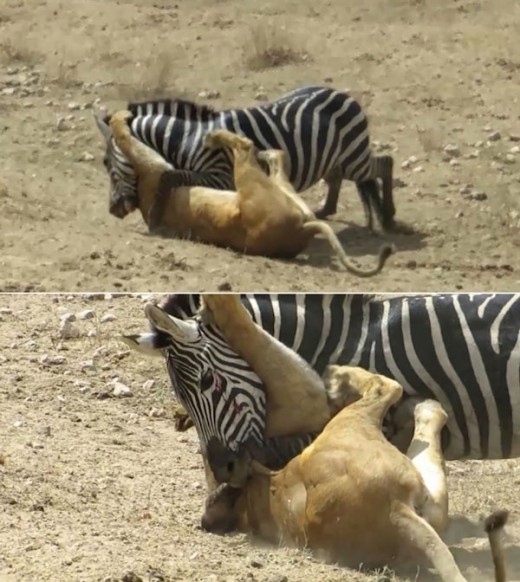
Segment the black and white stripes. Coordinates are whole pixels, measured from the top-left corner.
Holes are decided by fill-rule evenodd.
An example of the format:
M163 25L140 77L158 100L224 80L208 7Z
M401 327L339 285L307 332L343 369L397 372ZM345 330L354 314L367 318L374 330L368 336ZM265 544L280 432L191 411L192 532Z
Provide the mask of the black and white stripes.
M128 108L135 116L131 123L131 129L134 136L157 151L179 171L179 186L205 186L221 189L233 189L232 157L228 151L206 149L203 144L204 135L211 130L223 128L248 137L259 150L280 149L286 152L288 177L297 191L305 190L323 178L328 179L330 188L335 190L336 200L342 178L355 181L365 206L372 201L378 214L385 213L379 194L378 177L389 186L391 199L391 156L374 156L370 150L367 119L358 102L346 93L329 88L312 86L296 90L274 101L249 108L215 111L209 107L182 100L155 101L129 104ZM121 159L114 156L110 164L121 164ZM329 179L332 173L336 175L334 188ZM386 212L393 215L393 202L389 200L391 209ZM392 221L389 216L383 220Z
M267 331L295 350L321 374L329 363L357 365L394 378L402 384L407 394L432 397L440 401L449 413L448 429L449 437L445 453L448 458L503 458L520 455L520 294L442 294L376 297L363 295L315 294L280 295L255 294L243 296L243 302L255 320ZM196 296L177 296L171 299L166 309L189 315L198 300Z
M240 445L262 447L264 442L266 398L263 386L256 375L227 344L215 328L202 322L197 317L190 321L193 337L185 340L171 335L152 326L154 349L160 349L165 355L167 368L174 393L188 412L196 427L204 449L213 436L223 444L234 450Z

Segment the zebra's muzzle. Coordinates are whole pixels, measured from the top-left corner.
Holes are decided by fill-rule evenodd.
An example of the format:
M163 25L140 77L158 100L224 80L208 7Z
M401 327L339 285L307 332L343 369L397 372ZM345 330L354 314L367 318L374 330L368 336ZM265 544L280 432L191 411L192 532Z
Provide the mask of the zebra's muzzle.
M206 454L208 463L212 471L216 481L220 484L227 483L234 487L241 487L245 482L250 472L251 457L245 448L236 453L223 445L217 437L211 437L207 445Z

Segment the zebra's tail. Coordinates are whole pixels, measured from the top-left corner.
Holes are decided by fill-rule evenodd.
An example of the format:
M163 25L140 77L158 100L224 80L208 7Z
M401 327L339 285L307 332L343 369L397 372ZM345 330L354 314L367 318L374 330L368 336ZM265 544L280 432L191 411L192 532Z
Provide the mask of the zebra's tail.
M395 251L395 246L386 244L381 246L378 253L378 261L375 267L368 269L363 269L354 265L351 260L346 254L340 242L331 227L323 221L316 220L308 222L303 225L303 231L314 234L323 234L328 240L333 250L336 254L341 262L349 272L361 277L371 277L379 273L384 266L387 260Z
M509 512L501 510L502 511L496 511L487 517L484 523L485 530L488 536L495 572L495 578L496 582L506 582L506 576L505 563L502 544L502 531L508 520Z

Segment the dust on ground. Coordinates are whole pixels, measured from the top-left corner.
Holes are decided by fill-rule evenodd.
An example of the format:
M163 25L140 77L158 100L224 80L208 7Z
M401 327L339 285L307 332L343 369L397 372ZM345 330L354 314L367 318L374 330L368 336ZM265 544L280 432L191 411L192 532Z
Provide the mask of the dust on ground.
M520 287L520 63L516 33L520 24L520 6L516 0L485 2L478 0L374 0L370 3L330 0L323 4L301 0L193 0L175 3L163 0L72 0L68 3L55 0L5 0L0 8L0 150L3 164L0 179L0 289L13 291L36 290L206 291L225 283L236 290L362 290L371 291L474 290L512 290ZM377 237L366 232L362 208L353 183L344 183L338 213L331 223L349 253L364 264L372 264L377 247L386 239L396 243L399 252L381 275L367 280L354 277L335 265L325 241L315 241L308 251L292 262L249 257L204 245L149 236L142 218L136 213L121 221L108 214L108 179L102 165L103 146L90 109L97 99L111 110L123 108L128 100L181 95L220 107L245 106L307 84L324 84L351 91L367 110L376 151L392 152L396 159L396 217L415 228L415 234ZM303 196L315 208L325 189L319 184Z
M147 329L142 304L150 298L136 296L76 297L25 294L0 296L0 525L0 580L7 582L102 582L138 582L137 575L145 582L199 581L208 582L298 582L322 581L395 582L405 579L390 572L364 574L322 563L306 552L252 544L244 535L217 536L202 532L198 527L206 492L195 430L176 432L173 420L173 401L163 361L130 352L117 338L123 333L134 333ZM482 532L481 517L497 507L512 510L506 538L506 557L509 567L509 580L520 580L520 526L518 507L520 460L448 463L452 522L447 538L458 562L472 582L492 580L492 567L487 541ZM65 340L58 336L64 314L77 315L67 334L80 336ZM119 386L121 396L114 397L114 380L129 388L129 395ZM423 571L420 580L430 579Z

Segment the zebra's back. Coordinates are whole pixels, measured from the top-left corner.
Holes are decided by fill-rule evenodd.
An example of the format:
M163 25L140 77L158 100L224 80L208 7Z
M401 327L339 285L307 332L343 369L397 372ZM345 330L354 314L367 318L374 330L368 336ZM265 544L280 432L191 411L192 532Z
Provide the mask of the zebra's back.
M312 86L295 90L273 101L252 107L217 111L209 107L182 100L167 100L129 104L128 108L135 116L132 125L134 135L158 151L179 169L220 174L214 187L232 188L232 161L228 152L207 150L203 145L203 135L213 129L226 129L244 135L253 141L257 150L280 149L286 152L288 177L297 191L305 190L327 174L332 168L341 167L346 178L357 180L363 179L370 170L370 153L367 119L358 102L346 93L329 88ZM225 173L229 178L227 183L223 183Z

